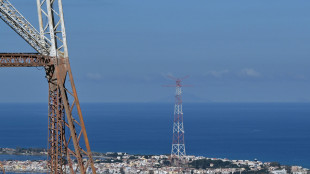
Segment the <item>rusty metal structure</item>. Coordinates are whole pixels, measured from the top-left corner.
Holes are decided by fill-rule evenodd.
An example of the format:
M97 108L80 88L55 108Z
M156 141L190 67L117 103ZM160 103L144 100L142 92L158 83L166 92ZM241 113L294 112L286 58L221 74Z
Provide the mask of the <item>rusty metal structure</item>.
M0 53L0 67L44 67L49 87L48 110L48 167L51 173L59 174L66 173L96 173L88 138L85 127L81 109L70 66L64 18L63 11L62 0L37 0L37 8L39 23L39 31L35 29L17 9L7 0L0 0L0 18L28 43L37 52L32 54L26 53Z
M5 169L2 163L0 161L0 172L3 172L1 173L5 174Z

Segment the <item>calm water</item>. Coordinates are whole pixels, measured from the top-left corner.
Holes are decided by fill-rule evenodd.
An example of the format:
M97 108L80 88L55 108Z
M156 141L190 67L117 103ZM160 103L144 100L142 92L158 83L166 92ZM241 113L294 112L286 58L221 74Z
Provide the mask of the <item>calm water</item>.
M210 103L204 104L184 103L184 112L185 137L187 154L211 157L225 157L231 159L252 159L257 158L262 161L278 161L284 164L297 165L302 165L310 168L310 104L300 103L288 103L240 104ZM170 154L172 131L173 103L151 103L147 104L143 103L127 104L81 104L91 145L93 151L103 152L118 151L136 154ZM0 104L0 147L47 147L47 104ZM0 156L0 160L6 159L10 157ZM28 157L15 157L19 159Z

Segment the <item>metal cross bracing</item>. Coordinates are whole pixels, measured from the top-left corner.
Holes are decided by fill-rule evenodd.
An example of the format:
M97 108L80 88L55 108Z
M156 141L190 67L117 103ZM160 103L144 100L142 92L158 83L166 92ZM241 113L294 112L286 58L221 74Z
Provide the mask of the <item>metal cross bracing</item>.
M185 144L184 137L184 132L185 134L183 120L182 93L182 87L185 85L182 85L182 80L183 80L189 76L179 79L170 76L168 77L176 81L176 85L166 85L166 87L176 87L175 101L174 110L173 130L173 136L171 153L171 157L174 158L176 158L175 157L180 159L181 157L186 156Z
M173 132L173 138L171 155L179 157L184 156L186 155L184 137L184 132L183 117L182 98L182 88L181 81L182 80L178 79L176 81L176 91L175 100L174 113Z
M50 58L46 56L43 56L39 54L34 54L16 53L0 53L0 67L35 67L50 66L54 64L53 59Z
M82 114L70 66L67 46L66 35L63 13L62 0L37 0L37 6L39 22L39 32L34 28L8 0L0 0L0 18L7 24L31 46L38 52L33 54L17 53L4 53L0 54L0 67L44 67L49 87L48 110L48 166L51 173L81 173L83 174L87 172L96 173L91 152Z
M26 20L8 0L0 0L0 7L1 19L6 23L18 34L32 46L35 50L39 52L39 53L48 52L48 45L43 45L46 43L42 41L41 42L41 37L39 32Z
M181 157L186 155L184 137L184 131L183 118L182 99L182 88L181 81L182 80L178 79L176 81L176 91L175 100L174 113L173 132L173 138L171 154L173 156Z

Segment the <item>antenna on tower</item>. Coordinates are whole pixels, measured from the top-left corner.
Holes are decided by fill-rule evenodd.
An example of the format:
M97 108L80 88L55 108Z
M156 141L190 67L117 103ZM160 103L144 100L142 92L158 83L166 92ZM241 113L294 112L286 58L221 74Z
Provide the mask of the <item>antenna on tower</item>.
M183 158L182 157L186 156L185 143L184 136L185 130L184 132L183 115L183 111L182 102L183 104L182 95L182 87L186 87L185 86L189 87L192 85L183 85L182 82L185 79L189 78L189 76L186 76L182 78L177 78L170 75L167 76L167 77L177 82L176 83L175 85L164 85L164 87L174 87L176 88L175 101L174 112L173 131L173 136L171 154L171 158L173 159L177 159L181 160Z

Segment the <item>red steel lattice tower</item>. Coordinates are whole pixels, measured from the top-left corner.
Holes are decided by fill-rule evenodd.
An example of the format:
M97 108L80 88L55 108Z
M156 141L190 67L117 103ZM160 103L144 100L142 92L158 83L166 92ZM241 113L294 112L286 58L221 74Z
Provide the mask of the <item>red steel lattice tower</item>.
M182 85L182 80L183 80L188 77L189 76L182 78L181 79L172 77L168 77L176 81L176 85L169 85L169 87L176 87L175 100L174 111L173 130L173 137L172 144L171 155L174 159L175 157L179 158L182 157L186 155L185 145L184 136L184 132L183 116L182 97L182 87L185 85Z

